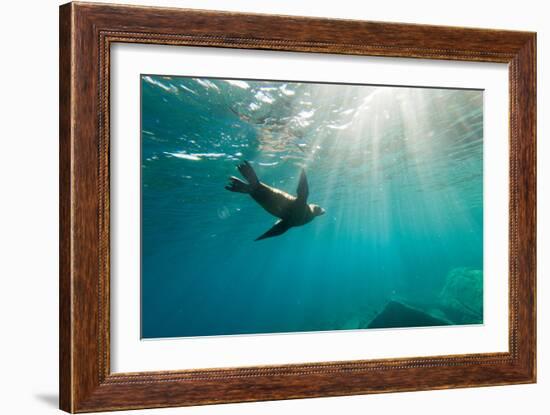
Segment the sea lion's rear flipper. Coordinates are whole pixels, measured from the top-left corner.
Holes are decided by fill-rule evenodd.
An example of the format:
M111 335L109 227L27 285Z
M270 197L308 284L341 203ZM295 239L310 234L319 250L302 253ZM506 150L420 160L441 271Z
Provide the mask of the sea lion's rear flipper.
M229 179L229 183L225 186L225 189L233 192L246 193L250 193L253 189L251 185L233 176L232 175Z
M308 183L305 171L306 170L302 169L298 186L297 191L297 200L298 202L306 204L307 200L309 194L309 190Z
M256 241L276 236L280 235L287 231L290 227L284 220L280 220L275 223L275 225L266 232L256 239L254 240Z
M259 180L254 170L250 164L246 161L245 161L239 165L238 168L239 171L242 175L250 184L253 188L257 186L259 184Z

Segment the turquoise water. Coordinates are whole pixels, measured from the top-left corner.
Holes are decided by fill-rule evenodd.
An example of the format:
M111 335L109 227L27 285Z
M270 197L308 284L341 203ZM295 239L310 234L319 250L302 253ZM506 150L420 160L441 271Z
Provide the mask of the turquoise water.
M142 76L142 338L316 331L433 325L478 324L483 323L483 91L396 87L344 85L154 76ZM248 195L224 190L229 175L240 177L236 167L242 159L250 161L261 181L295 195L301 168L305 168L309 184L309 202L322 206L327 212L304 226L293 228L281 236L254 242L277 221Z

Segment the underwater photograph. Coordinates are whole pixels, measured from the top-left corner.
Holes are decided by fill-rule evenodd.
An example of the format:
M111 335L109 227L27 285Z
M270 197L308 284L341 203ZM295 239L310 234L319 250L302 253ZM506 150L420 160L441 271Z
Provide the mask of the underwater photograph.
M143 74L141 81L141 339L206 336L267 334L349 330L392 329L483 324L483 90L303 82L294 81L206 78Z

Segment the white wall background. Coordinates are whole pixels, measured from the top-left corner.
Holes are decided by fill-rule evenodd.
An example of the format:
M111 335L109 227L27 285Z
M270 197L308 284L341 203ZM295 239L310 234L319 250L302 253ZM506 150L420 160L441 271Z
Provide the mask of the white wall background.
M2 332L0 344L0 412L10 414L57 414L58 262L58 19L58 0L27 0L19 2L8 2L2 6L0 85L0 131L1 135L0 172L1 197L0 204L0 320ZM141 413L196 415L308 413L359 413L456 414L491 412L504 415L521 413L546 414L550 405L550 343L548 335L550 308L543 298L550 296L550 283L544 278L550 270L548 257L550 238L547 213L550 209L550 191L543 189L550 178L550 145L547 140L550 126L547 118L550 90L542 72L550 62L550 15L544 2L535 0L487 2L464 0L459 2L390 0L374 2L361 2L354 0L322 1L304 0L263 0L259 1L233 0L146 1L132 0L137 4L359 19L538 31L538 171L539 193L538 243L539 383L529 385L330 398L153 410Z

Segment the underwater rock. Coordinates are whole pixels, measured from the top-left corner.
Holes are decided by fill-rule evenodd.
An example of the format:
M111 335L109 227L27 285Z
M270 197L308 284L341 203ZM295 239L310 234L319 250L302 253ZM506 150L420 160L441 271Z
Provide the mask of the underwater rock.
M449 322L439 318L437 318L427 313L408 306L397 301L393 300L386 304L385 308L368 324L367 328L386 328L409 327L441 326L450 324Z
M483 322L483 272L480 270L463 267L451 269L447 276L445 284L440 294L440 307L447 317L456 324L479 324Z

